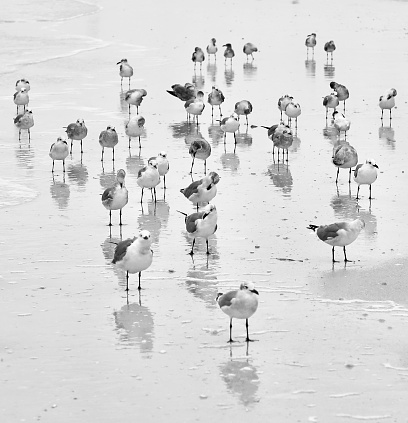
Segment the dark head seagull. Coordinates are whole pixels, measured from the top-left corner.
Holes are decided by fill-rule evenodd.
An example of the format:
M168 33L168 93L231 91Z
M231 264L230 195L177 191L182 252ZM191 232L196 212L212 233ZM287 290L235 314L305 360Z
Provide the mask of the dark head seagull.
M119 210L120 221L119 225L122 226L122 209L128 202L128 191L124 184L126 173L122 168L117 173L116 182L113 186L108 188L103 192L102 197L102 203L105 208L109 211L109 225L107 226L112 226L111 219L111 210Z
M129 90L130 88L130 80L133 75L133 70L132 66L129 65L127 60L125 57L118 62L117 61L117 65L120 65L119 72L119 74L121 78L121 88L123 83L123 78L128 78L129 80Z

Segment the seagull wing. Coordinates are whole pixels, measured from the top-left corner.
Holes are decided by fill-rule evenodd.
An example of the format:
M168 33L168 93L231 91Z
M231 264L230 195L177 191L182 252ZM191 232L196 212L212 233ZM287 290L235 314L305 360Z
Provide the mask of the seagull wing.
M129 239L119 242L116 248L115 249L114 257L112 261L113 265L114 264L119 261L122 260L126 253L128 247L135 241L136 237L132 238L134 239Z

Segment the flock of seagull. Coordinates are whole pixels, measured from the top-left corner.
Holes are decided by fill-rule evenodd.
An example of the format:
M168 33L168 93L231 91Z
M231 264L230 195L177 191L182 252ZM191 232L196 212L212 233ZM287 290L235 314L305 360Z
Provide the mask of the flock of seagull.
M205 140L197 138L192 141L189 150L192 160L190 172L192 174L196 158L204 162L204 177L179 191L196 207L196 212L189 215L180 211L185 217L185 227L192 241L190 256L194 254L195 238L203 238L206 242L206 254L210 254L208 239L217 231L217 208L211 202L217 194L217 187L220 177L215 171L207 174L206 161L211 153L211 144ZM346 137L351 124L345 115L345 103L349 96L349 91L345 86L332 81L329 87L334 91L323 98L327 120L329 109L333 109L332 122L339 135L339 140L333 151L332 162L337 168L336 185L338 181L340 168L349 169L349 184L354 167L354 180L358 184L357 199L362 185L369 185L369 198L371 202L371 186L377 178L377 164L372 158L359 165L356 149L347 142ZM138 273L138 289L141 290L141 273L152 265L153 257L151 234L146 230L141 230L138 236L121 241L116 246L112 263L126 271L126 291L129 291L129 274ZM280 114L280 122L269 127L263 126L268 132L268 137L273 143L273 160L277 147L279 163L280 150L284 151L282 161L288 161L288 150L293 142L292 119L297 129L297 120L301 113L301 108L291 95L284 95L277 101ZM232 338L232 318L246 319L246 341L249 343L248 320L258 308L258 293L252 282L241 283L239 290L217 295L216 300L222 311L230 317L230 333L229 342L234 342ZM125 58L118 62L122 91L124 78L128 78L129 89L124 93L124 100L128 103L129 119L124 131L129 138L129 149L133 138L138 138L140 150L145 120L139 113L139 107L147 93L146 89L131 89L132 67ZM332 246L332 262L336 263L334 247L343 247L344 262L348 262L346 254L346 246L355 241L365 224L362 218L320 226L310 224L307 228L316 232L319 239ZM237 102L231 116L222 118L221 106L225 99L221 90L213 86L206 102L211 105L213 118L214 107L218 107L220 127L224 134L224 145L227 133L233 133L236 146L236 132L240 125L240 116L244 116L248 126L248 116L254 110L251 102L245 99ZM156 187L163 178L166 189L166 176L170 168L166 152L162 151L156 156L149 159L146 166L139 170L136 183L141 187L141 204L145 188L151 190L152 199L156 202ZM67 141L60 137L51 145L49 155L52 160L52 173L56 161L61 161L65 173L65 159L72 153L73 141L80 141L81 153L83 153L82 142L88 133L84 120L80 119L64 128L71 143L69 148ZM192 118L196 124L205 107L204 94L191 83L173 85L167 92L183 102L189 123ZM101 198L102 204L109 212L109 226L112 226L112 210L119 210L119 225L122 225L122 210L128 202L128 191L125 185L126 172L121 168L117 173L115 184L104 191ZM23 130L28 130L28 140L32 139L29 131L34 125L33 113L28 109L30 84L25 78L16 82L14 99L17 109L17 115L14 122L19 131L19 141ZM118 135L114 127L109 126L99 134L99 142L102 148L101 159L103 163L105 147L112 149L112 160L114 160L114 149L118 142ZM379 106L382 110L381 119L385 110L389 110L389 118L392 119L391 111L395 104L396 89L392 88L379 98ZM206 55L200 47L196 47L190 59L201 67ZM255 60L253 54L259 50L253 43L247 43L242 47L247 59ZM218 50L216 39L212 38L206 49L209 61L213 55L215 61ZM236 56L231 43L226 43L224 53L225 65ZM313 56L316 43L316 33L311 33L306 39L307 55L312 48ZM332 40L323 45L328 57L330 52L332 59L336 46ZM131 105L136 107L137 115L131 116ZM343 101L343 112L336 110ZM283 113L288 117L287 124L283 119ZM18 112L23 106L23 113ZM340 139L343 131L344 139Z

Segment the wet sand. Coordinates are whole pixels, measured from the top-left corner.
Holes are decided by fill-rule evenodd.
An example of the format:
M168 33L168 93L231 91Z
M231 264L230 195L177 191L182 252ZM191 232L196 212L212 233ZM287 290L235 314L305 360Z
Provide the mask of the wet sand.
M18 43L34 37L64 38L57 59L6 68L0 81L3 122L0 143L3 164L0 169L3 267L0 273L2 314L0 408L4 421L105 422L126 418L147 421L190 421L268 419L280 422L406 421L408 367L406 333L408 299L406 286L407 246L407 186L406 68L407 1L346 2L343 9L356 13L339 24L334 11L321 1L280 3L278 11L262 0L250 14L247 2L238 1L231 6L211 1L198 12L187 2L166 3L159 14L154 3L138 7L119 0L114 6L101 0L95 10L87 6L85 16L65 20L0 24L3 39L19 33ZM173 83L194 82L207 96L213 83L224 92L223 115L230 115L236 102L247 97L254 106L249 125L271 125L279 122L278 98L288 92L302 105L295 142L289 151L289 164L273 163L271 143L263 128L246 128L242 119L236 149L230 133L224 146L216 117L211 123L211 108L207 104L198 126L187 124L183 103L165 92ZM180 210L190 213L195 209L178 191L191 182L188 144L196 137L204 137L213 147L206 167L222 176L214 203L219 215L218 229L210 244L211 254L207 259L204 242L199 242L193 261ZM326 123L322 98L329 93L332 79L349 87L346 115L352 122L347 139L359 152L359 163L372 156L381 168L370 205L367 186L361 188L362 199L355 201L356 185L342 169L337 188L331 156L336 137L330 122ZM115 242L135 235L141 227L153 233L154 264L142 274L142 295L137 292L137 275L131 276L129 298L125 297L125 274L111 265ZM250 334L258 341L246 346L244 321L234 320L233 337L241 342L228 345L228 318L215 303L216 292L225 292L250 279L260 292L260 307L249 323ZM129 152L124 126L128 118L116 62L126 56L136 71L131 88L145 88L148 93L139 110L147 122L140 156L135 139ZM359 216L366 221L365 229L347 251L352 263L331 263L331 249L305 227ZM51 144L76 118L84 118L88 128L82 159L76 142L64 176L59 162L53 178L48 153ZM142 207L136 172L161 150L167 151L170 163L166 192L160 184L156 207L147 192ZM126 169L129 203L124 209L122 230L114 212L111 233L100 196L120 168ZM35 121L30 144L24 132L20 143L13 122L15 106L12 100L15 81L23 76L31 81L30 104ZM196 44L205 47L212 36L217 38L219 49L216 64L206 59L200 73L189 59ZM98 135L110 124L120 133L113 165L108 150L102 167ZM391 126L386 115L382 127L377 98L393 86L398 92ZM236 53L232 66L224 65L221 44L232 43ZM251 40L261 51L247 64L241 45ZM305 36L316 31L318 43L313 57L306 55ZM323 44L332 38L337 44L333 62L327 62ZM202 178L203 164L197 160L192 178ZM87 51L71 55L77 46Z

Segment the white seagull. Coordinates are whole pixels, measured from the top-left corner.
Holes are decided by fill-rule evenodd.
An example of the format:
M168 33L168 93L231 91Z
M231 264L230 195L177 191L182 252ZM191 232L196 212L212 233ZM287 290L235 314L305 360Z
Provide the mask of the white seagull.
M100 135L99 136L99 144L101 145L102 149L101 161L103 161L104 153L104 149L107 148L112 148L112 159L114 162L114 148L118 143L118 136L116 131L114 127L110 126L108 126L105 130L101 131Z
M21 138L21 130L25 128L28 132L28 140L30 141L31 137L30 136L30 128L34 126L34 122L33 115L31 110L27 110L22 114L18 114L14 119L14 123L19 130L19 142Z
M211 54L212 56L213 54L216 61L216 54L218 50L218 48L216 45L216 40L215 38L211 38L209 45L207 45L206 50L210 61Z
M287 105L293 101L293 97L288 95L283 95L285 96L281 96L278 101L278 107L280 111L281 115L281 119L282 121L283 113L286 109Z
M219 106L219 111L220 117L222 117L221 104L224 102L225 98L221 90L217 88L214 86L212 86L212 90L208 96L208 102L212 107L212 118L213 116L213 112L214 106Z
M208 203L214 198L217 193L217 185L221 177L215 172L210 172L207 176L197 181L193 182L187 187L179 191L190 201L197 206L197 211L200 204L204 203Z
M234 112L238 115L238 120L240 115L244 115L246 118L246 125L248 125L248 115L253 112L253 107L251 103L247 100L241 100L235 104L235 108Z
M369 185L369 199L372 200L371 191L371 185L376 181L377 177L377 172L378 166L373 159L367 159L365 164L358 164L354 171L354 180L358 185L357 194L356 199L359 199L359 195L360 185Z
M231 65L232 63L232 59L235 55L235 53L230 42L222 46L227 48L225 50L224 52L225 62L226 65L226 62L229 57Z
M114 256L112 263L118 265L116 266L126 271L126 291L129 291L129 274L139 273L139 279L138 289L141 290L141 272L147 269L152 264L153 256L153 251L151 248L151 236L150 232L146 230L141 230L137 238L129 239L119 242L115 250Z
M68 137L71 141L70 154L72 154L72 152L73 140L80 140L81 149L81 153L83 153L82 142L82 141L87 135L87 128L83 119L76 119L78 120L74 123L69 124L66 128L66 132Z
M336 262L334 252L334 246L342 246L344 253L344 261L346 262L351 261L346 258L346 246L356 240L360 232L365 226L365 222L361 219L358 218L350 222L339 222L327 225L323 225L319 226L310 224L307 228L316 232L319 239L332 246L332 263Z
M346 137L346 132L350 129L351 121L345 118L344 114L337 112L339 111L334 111L332 115L333 117L333 123L334 127L338 130L339 134L339 136L341 136L341 132L344 132Z
M128 122L125 126L125 132L126 134L129 138L129 150L130 148L131 138L134 137L138 137L139 143L139 149L141 149L141 135L143 134L144 130L145 119L143 116L137 115L132 117L131 117Z
M30 91L30 84L28 80L24 78L17 80L15 86L16 91L20 91L22 89L20 88L25 88L25 89L27 92Z
M53 161L52 170L52 174L54 171L54 164L55 160L62 160L63 164L63 172L65 172L65 159L69 154L69 150L67 142L60 137L58 137L56 142L52 144L50 150L49 155Z
M224 145L226 141L226 134L227 132L235 134L234 135L235 145L236 143L236 132L239 128L240 125L238 116L235 112L230 116L222 119L220 125L221 130L224 132Z
M166 189L166 175L169 171L169 161L167 157L167 153L165 151L161 151L156 157L153 157L149 159L149 161L153 159L156 160L157 164L157 169L159 173L160 176L163 176L164 185L164 189Z
M190 100L186 101L184 106L187 113L187 118L188 122L190 119L190 115L194 115L197 124L198 126L198 116L201 115L205 107L205 104L203 98L204 98L204 94L202 91L198 91L196 97Z
M397 93L396 89L392 88L386 93L380 97L379 102L379 107L381 108L382 112L381 116L381 120L383 120L383 115L384 109L389 109L390 120L392 119L391 114L391 110L395 105L395 97Z
M314 48L316 45L316 33L311 33L306 37L305 44L307 48L307 55L309 51L309 48L312 48L313 56L314 54Z
M289 102L286 107L284 111L287 116L288 116L288 124L291 125L291 120L295 118L295 126L297 129L297 119L299 115L300 117L301 111L301 107L299 103Z
M133 75L133 70L132 66L129 65L127 59L125 58L123 59L120 60L122 61L117 62L117 65L121 65L120 66L119 74L121 78L121 86L122 88L123 79L124 77L129 79L129 90L130 88L130 80Z
M345 111L345 102L349 97L349 91L344 85L337 83L334 81L333 80L330 84L330 86L336 93L338 100L344 102L344 110L342 111Z
M147 95L147 91L144 89L134 89L126 91L124 98L125 100L128 103L129 113L130 116L130 106L132 105L136 106L137 112L138 114L138 111L139 107L142 102L144 97Z
M29 102L29 98L28 91L26 88L22 87L22 88L14 93L14 103L16 104L17 110L17 114L19 106L23 106L23 110L25 111L27 106Z
M254 341L249 338L248 324L248 320L256 311L258 307L258 298L259 294L252 282L241 283L239 290L231 291L224 294L220 293L217 295L216 300L222 311L230 317L230 337L228 341L230 343L234 342L232 338L232 319L234 318L246 320L246 342Z
M333 40L329 40L331 41L326 42L324 46L324 51L325 49L327 56L327 61L328 59L329 52L331 55L331 60L333 60L333 52L334 52L336 48L335 44Z
M332 93L323 98L323 105L325 106L326 110L326 118L327 120L328 113L328 109L331 108L335 111L337 106L339 105L339 100L336 94Z
M357 152L354 147L353 147L347 142L342 142L333 148L332 163L337 167L336 184L338 183L339 169L342 168L349 168L349 184L351 181L351 168L355 166L358 162L358 156Z
M103 192L102 197L102 203L105 208L109 210L109 225L107 226L112 226L111 219L111 210L119 210L120 221L119 225L122 226L122 209L128 202L128 191L125 186L124 182L126 173L123 169L119 169L117 173L117 182L113 186L108 188Z
M249 55L251 55L253 61L254 59L253 53L258 51L258 49L253 43L247 42L243 47L243 52L246 54L247 62L248 60Z
M193 171L194 162L196 158L204 161L204 174L206 174L206 161L211 154L211 146L209 142L204 139L196 139L190 144L189 151L190 156L191 154L192 160L192 161L190 173L191 175Z
M160 182L160 175L157 168L157 163L155 159L151 159L148 161L148 165L139 170L138 175L136 182L142 189L140 202L142 203L143 198L144 188L151 189L152 193L152 198L154 192L154 200L156 204L156 192L155 188Z

